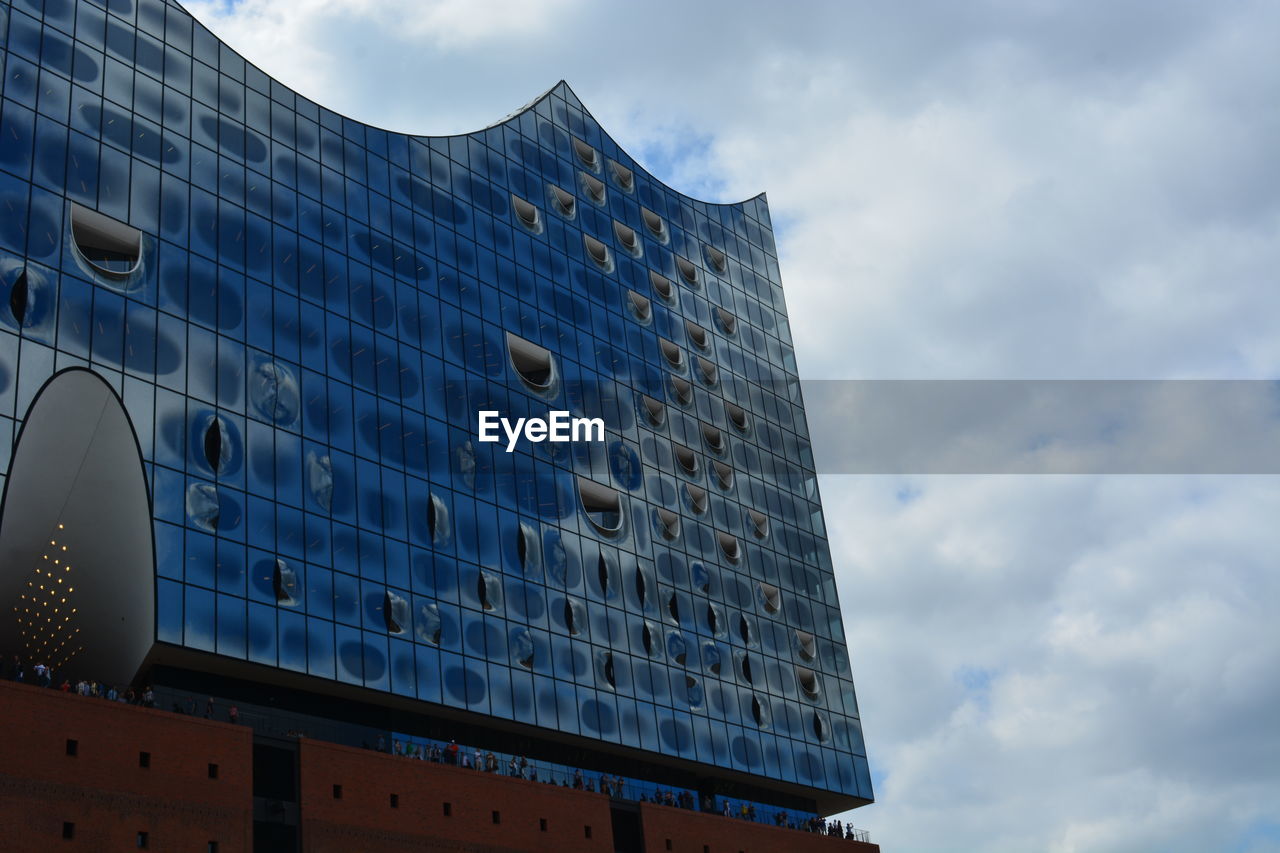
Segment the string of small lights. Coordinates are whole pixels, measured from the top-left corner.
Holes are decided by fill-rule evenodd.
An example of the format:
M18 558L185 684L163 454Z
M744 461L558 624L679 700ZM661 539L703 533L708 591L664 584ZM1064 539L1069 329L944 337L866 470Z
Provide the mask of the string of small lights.
M74 581L68 546L65 542L65 525L60 522L50 537L48 549L34 567L32 575L14 610L28 660L44 664L57 671L72 661L84 648L77 644L80 631L73 619L79 610L74 606Z

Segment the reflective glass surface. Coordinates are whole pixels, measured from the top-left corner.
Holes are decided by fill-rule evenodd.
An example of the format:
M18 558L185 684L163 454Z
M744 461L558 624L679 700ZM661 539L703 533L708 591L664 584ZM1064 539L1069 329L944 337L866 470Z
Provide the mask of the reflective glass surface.
M4 463L33 396L57 369L87 366L112 383L125 402L146 459L154 503L159 641L864 799L873 797L765 197L734 204L706 204L670 190L620 149L562 83L507 120L472 134L436 139L390 133L349 120L285 89L228 49L176 4L159 1L18 0L0 6L4 101L0 122L0 446ZM560 409L605 420L606 441L505 446L476 440L478 409L519 417ZM126 227L120 236L89 231L94 212Z

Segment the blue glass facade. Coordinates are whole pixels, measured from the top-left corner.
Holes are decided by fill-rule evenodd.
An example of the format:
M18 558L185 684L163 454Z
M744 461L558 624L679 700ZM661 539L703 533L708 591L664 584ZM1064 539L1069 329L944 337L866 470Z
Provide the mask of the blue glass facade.
M0 162L0 471L36 394L60 369L88 367L117 390L137 434L151 490L156 564L156 642L340 682L543 729L687 761L704 776L743 774L862 803L873 799L765 197L724 205L693 201L652 178L606 135L563 82L508 120L473 134L433 138L384 132L328 111L267 78L175 5L157 0L19 0L0 6L3 75ZM505 446L477 441L476 412L490 407L514 418L559 409L605 419L606 441Z

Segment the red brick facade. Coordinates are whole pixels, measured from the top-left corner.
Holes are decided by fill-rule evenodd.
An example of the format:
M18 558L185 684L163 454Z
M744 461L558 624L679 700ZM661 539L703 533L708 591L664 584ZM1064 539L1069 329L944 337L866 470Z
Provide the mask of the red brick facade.
M738 819L645 803L640 806L646 853L787 853L880 853L878 845L801 832Z
M312 740L302 740L300 805L304 848L315 853L345 853L354 849L407 850L563 851L567 853L611 853L613 849L609 800L602 794L581 792L474 770L421 762Z
M252 732L246 728L0 681L0 821L4 827L4 850L37 851L62 848L98 851L137 851L140 843L139 833L145 833L145 849L207 851L215 841L217 853L252 851Z
M136 851L144 832L146 849L228 853L253 851L253 732L245 727L0 681L0 818L4 827L3 850L46 852L50 850ZM298 808L301 849L310 853L429 851L609 853L615 849L610 801L602 795L304 739L298 744ZM669 807L639 805L645 853L809 853L878 853L879 847Z

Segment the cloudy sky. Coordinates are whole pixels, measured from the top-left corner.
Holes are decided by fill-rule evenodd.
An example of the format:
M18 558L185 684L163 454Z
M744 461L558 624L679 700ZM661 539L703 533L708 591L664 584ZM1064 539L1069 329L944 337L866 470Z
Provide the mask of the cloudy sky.
M1258 379L1280 377L1280 63L1275 59L1280 7L1264 2L1001 0L815 3L526 0L244 0L192 3L190 9L251 60L306 95L354 117L397 130L440 135L477 129L512 111L563 77L630 153L677 189L727 202L769 192L802 374L811 379ZM849 816L888 851L1248 851L1280 851L1280 482L1266 476L921 476L825 476L821 482L879 802Z

